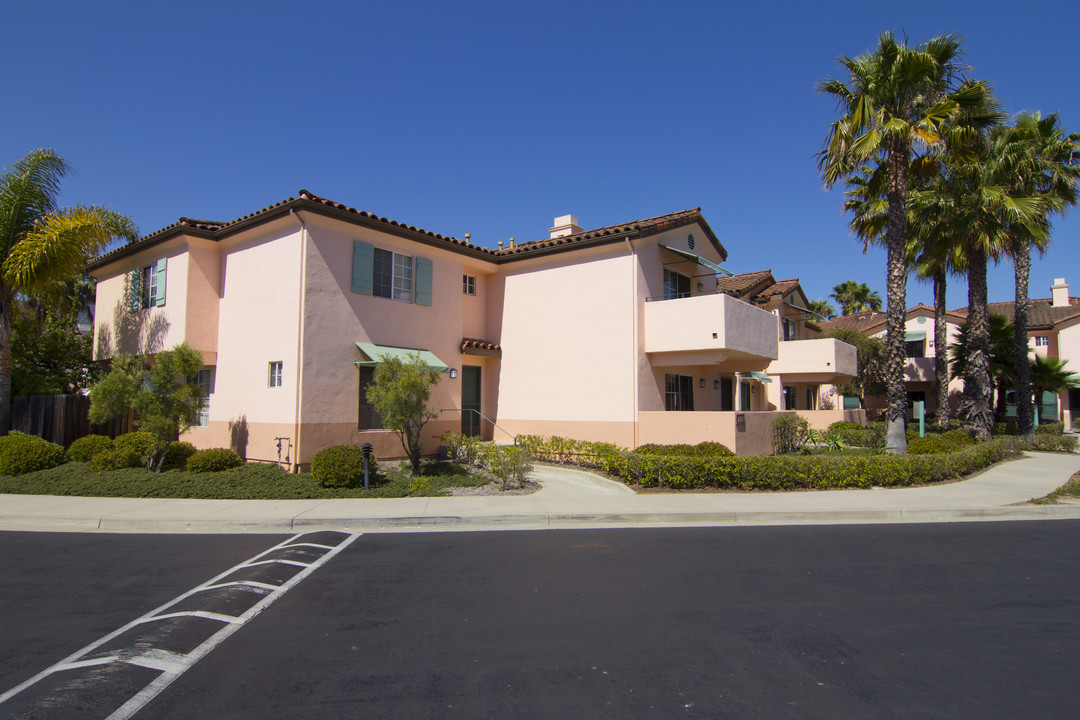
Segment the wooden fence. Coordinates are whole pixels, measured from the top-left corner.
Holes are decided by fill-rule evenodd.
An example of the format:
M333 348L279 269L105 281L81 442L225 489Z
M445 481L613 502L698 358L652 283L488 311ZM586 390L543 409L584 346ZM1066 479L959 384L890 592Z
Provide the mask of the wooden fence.
M12 398L11 419L11 428L23 433L35 435L51 442L67 447L75 440L92 432L113 437L131 431L133 415L120 416L103 425L91 425L89 421L89 399L82 395L41 395L37 396L17 396Z

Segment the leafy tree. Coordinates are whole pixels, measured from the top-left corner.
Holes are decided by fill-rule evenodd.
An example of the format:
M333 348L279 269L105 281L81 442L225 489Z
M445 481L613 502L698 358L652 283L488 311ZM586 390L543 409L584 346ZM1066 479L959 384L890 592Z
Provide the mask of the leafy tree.
M76 311L59 309L39 312L24 303L16 302L12 307L12 391L14 395L78 394L98 380L102 373L92 357L93 337L91 333L79 333Z
M852 328L837 327L823 332L818 338L835 338L856 347L858 372L855 378L845 384L837 386L837 392L847 396L857 396L861 398L866 394L879 395L884 392L884 343L881 338L873 337L862 331Z
M376 410L385 427L398 433L403 448L410 462L413 476L420 475L422 429L427 422L438 417L438 413L427 407L433 387L438 383L440 373L426 364L416 352L409 362L388 355L380 357L380 364L376 366L372 383L367 390L367 399Z
M831 124L823 150L819 154L819 168L827 186L862 173L866 163L883 168L888 223L885 235L887 262L887 335L886 340L887 430L889 451L902 454L906 452L905 419L908 398L904 381L904 327L906 301L909 170L920 152L932 152L946 144L947 134L954 134L959 141L970 128L997 120L996 109L989 105L989 89L984 83L963 79L959 61L963 39L956 35L940 35L912 49L904 42L897 42L892 33L882 33L875 49L856 58L840 57L848 79L821 82L817 89L837 99L842 116ZM953 123L969 108L988 108L989 112L967 115L963 124Z
M833 293L829 296L835 299L840 306L843 315L849 315L866 310L881 311L882 303L879 294L864 283L860 283L853 280L847 280L833 287Z
M835 308L829 304L827 300L821 298L810 301L808 310L809 309L817 315L823 320L827 320L836 317Z
M147 469L160 471L170 444L197 422L203 394L199 386L190 380L202 366L202 353L183 342L171 350L157 353L148 367L140 357L120 356L113 359L110 372L90 389L90 421L98 425L132 409L136 410L134 424L139 430L152 433L155 443L147 459Z
M56 202L61 180L69 171L69 166L51 150L42 149L31 152L0 175L0 435L6 434L10 428L13 306L17 293L37 294L55 281L80 276L87 261L118 237L134 239L138 231L127 216L96 206L78 206L66 209L58 208Z
M1032 386L1040 406L1044 392L1057 394L1067 389L1080 386L1080 378L1074 373L1066 369L1067 361L1056 357L1043 357L1036 354L1030 362L1030 369ZM1044 417L1042 421L1047 421ZM1057 420L1056 416L1053 420Z
M1001 134L1003 171L1010 175L1011 183L1022 196L1039 200L1038 211L1042 216L1035 219L1035 224L1047 232L1030 233L1023 225L1015 225L1008 241L1008 252L1013 258L1015 273L1015 304L1013 349L1014 363L1017 369L1017 411L1018 429L1021 434L1033 436L1034 432L1031 392L1031 372L1028 362L1028 293L1031 251L1033 247L1041 253L1049 245L1050 215L1063 214L1077 203L1077 185L1080 180L1080 134L1066 134L1059 124L1057 113L1043 117L1038 113L1025 113L1018 114L1012 125Z

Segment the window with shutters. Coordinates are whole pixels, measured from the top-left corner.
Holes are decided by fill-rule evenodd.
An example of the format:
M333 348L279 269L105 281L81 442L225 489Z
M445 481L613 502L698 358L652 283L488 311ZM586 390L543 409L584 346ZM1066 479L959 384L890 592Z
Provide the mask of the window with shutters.
M432 285L433 265L430 259L406 255L375 247L362 241L354 241L354 249L352 275L352 292L428 306L432 304Z
M128 303L130 311L135 312L154 307L161 307L165 305L167 260L163 258L151 265L134 269L129 274Z

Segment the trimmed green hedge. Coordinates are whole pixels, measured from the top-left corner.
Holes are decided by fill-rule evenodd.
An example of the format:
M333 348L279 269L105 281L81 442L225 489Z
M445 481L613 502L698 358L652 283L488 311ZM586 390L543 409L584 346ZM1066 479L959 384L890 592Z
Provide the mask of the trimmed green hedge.
M67 462L67 455L62 447L32 435L13 433L4 437L0 447L0 474L15 476L59 466Z
M77 439L72 443L68 450L68 456L72 461L81 462L88 462L92 457L100 452L114 447L114 443L113 439L106 436L94 434L90 434Z
M136 431L117 436L114 441L114 447L123 453L132 452L136 454L140 461L145 461L148 457L153 449L155 444L155 438L152 433L144 431Z
M191 455L187 460L186 467L187 471L195 473L202 472L218 472L243 465L245 461L241 457L231 450L223 448L209 448L211 449L200 450Z
M704 457L733 456L734 454L730 449L718 442L703 442L696 445L677 444L673 445L667 445L647 444L639 446L636 450L637 453L655 455Z

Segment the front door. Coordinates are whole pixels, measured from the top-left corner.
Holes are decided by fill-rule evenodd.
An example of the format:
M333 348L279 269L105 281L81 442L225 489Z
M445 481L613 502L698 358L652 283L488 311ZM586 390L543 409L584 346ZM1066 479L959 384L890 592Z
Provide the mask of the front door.
M481 419L481 366L462 366L462 384L461 405L462 409L461 426L462 434L468 436L479 436L481 431L480 423Z

